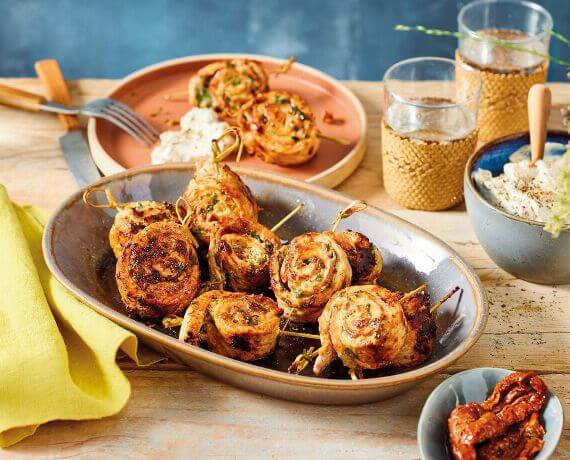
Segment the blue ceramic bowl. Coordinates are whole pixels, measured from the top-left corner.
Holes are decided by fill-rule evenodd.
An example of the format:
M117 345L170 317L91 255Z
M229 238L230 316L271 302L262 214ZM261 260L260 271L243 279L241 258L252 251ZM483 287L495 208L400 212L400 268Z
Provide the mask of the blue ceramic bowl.
M497 383L513 371L496 368L476 368L456 374L444 381L431 393L423 407L418 424L417 439L421 460L441 460L453 458L448 444L448 436L447 419L452 410L458 405L472 401L481 403L490 394ZM541 452L536 456L534 460L544 460L550 458L559 442L563 428L563 409L558 397L549 391L549 396L541 415L541 420L546 432L544 439L545 443Z
M511 215L489 203L472 178L472 172L481 168L490 170L493 176L501 174L504 166L508 161L510 155L524 145L530 144L528 133L522 133L498 139L481 147L469 160L466 166L464 180L465 200L468 213L478 239L490 258L500 267L518 278L540 284L563 284L570 283L570 227L566 227L556 239L552 238L551 234L545 231L543 223ZM548 142L568 143L570 136L567 132L550 131L548 135Z

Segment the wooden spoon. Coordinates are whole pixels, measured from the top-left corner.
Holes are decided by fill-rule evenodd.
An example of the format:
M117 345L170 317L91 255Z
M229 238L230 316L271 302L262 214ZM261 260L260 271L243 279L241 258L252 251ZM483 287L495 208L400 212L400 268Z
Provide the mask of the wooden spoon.
M551 100L551 90L544 84L534 84L531 88L528 94L528 110L531 153L531 158L530 167L534 166L537 161L543 158L545 148L545 144L547 136L547 124L550 112Z

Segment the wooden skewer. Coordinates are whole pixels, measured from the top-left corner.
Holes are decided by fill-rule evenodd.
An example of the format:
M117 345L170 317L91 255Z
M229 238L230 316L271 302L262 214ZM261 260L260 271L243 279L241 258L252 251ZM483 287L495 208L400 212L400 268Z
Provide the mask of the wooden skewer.
M301 203L296 207L288 214L284 217L270 229L273 232L277 231L280 228L289 220L295 215L302 209L303 209L304 205L305 204Z
M105 208L118 209L121 205L115 198L111 190L108 188L93 187L87 189L83 194L82 200L85 204L94 208ZM92 193L97 191L104 191L108 202L107 204L95 204L89 201L89 197Z
M325 139L341 145L347 146L351 144L351 141L347 139L343 138L326 135L320 132L318 134L319 139L320 138Z
M351 203L345 208L337 213L337 215L335 219L331 225L331 231L335 232L341 220L351 216L356 213L366 209L367 205L364 201L360 200L356 200Z
M190 216L188 212L185 217L182 217L180 210L180 204L183 203L187 206L187 201L181 196L176 200L175 205L175 211L178 219L181 225L185 226L189 220Z
M305 333L290 331L284 330L280 330L279 334L281 335L288 336L306 338L316 340L320 340L320 335L314 334Z
M298 374L303 371L312 360L318 355L319 349L315 349L314 347L310 347L309 349L298 355L288 368L288 372Z
M417 288L405 294L404 295L397 303L401 303L410 298L413 297L419 293L424 291L428 288L427 284L422 284Z
M360 369L351 369L353 368L349 369L349 374L352 380L359 380L363 378L362 370Z
M188 228L190 220L190 213L187 213L185 217L182 217L180 210L180 204L183 203L188 207L186 200L181 196L176 200L175 205L175 211L178 219L181 225L187 229L191 240L192 245L196 248L198 248L199 244L195 237L192 233Z
M212 140L212 150L213 160L216 164L222 161L233 153L237 150L236 162L239 162L243 151L243 139L240 128L234 127L230 127L223 132L218 138ZM228 147L223 150L220 149L219 142L224 138L232 133L234 137L234 142Z
M457 292L460 290L460 286L456 286L449 292L443 297L433 305L432 305L430 309L430 313L434 313L438 308L450 298Z

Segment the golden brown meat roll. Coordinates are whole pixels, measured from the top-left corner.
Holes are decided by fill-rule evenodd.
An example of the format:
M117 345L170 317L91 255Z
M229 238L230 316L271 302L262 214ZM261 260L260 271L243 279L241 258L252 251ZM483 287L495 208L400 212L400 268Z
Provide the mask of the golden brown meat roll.
M291 166L305 163L312 159L317 152L320 143L319 132L316 126L314 116L306 102L297 95L291 94L285 91L271 91L259 95L243 107L237 116L238 124L244 133L244 142L246 149L250 154L254 154L266 162L286 166Z
M271 285L279 306L284 309L285 315L295 322L304 323L316 322L327 302L334 293L350 285L352 277L352 271L346 253L330 235L312 232L303 234L296 237L287 245L283 246L272 254L270 261L270 273Z
M116 268L116 280L119 291L128 313L143 318L161 318L167 315L176 315L182 313L197 293L200 285L200 273L198 257L192 243L192 238L187 228L179 224L171 222L158 222L149 225L134 236L124 248L118 260Z
M252 361L261 359L270 354L275 347L279 331L280 316L283 312L272 299L259 295L251 295L242 293L213 290L205 293L193 300L186 311L180 331L179 340L198 346L205 340L210 350L219 354L244 361Z
M178 222L174 205L166 202L148 201L139 201L128 203L120 204L109 234L109 241L116 258L118 259L124 246L131 240L131 238L151 223L165 221L174 222Z
M222 286L226 286L233 291L253 293L261 293L269 288L269 258L273 251L281 247L280 239L271 231L261 224L244 219L236 219L222 222L211 239L208 252L208 261L211 281L219 280Z
M214 109L221 118L232 119L236 116L240 108L258 94L268 90L268 78L261 64L255 61L246 59L234 59L212 63L202 68L189 80L189 103L195 106Z
M189 225L192 232L202 244L209 244L210 239L217 229L219 222L232 218L244 218L256 222L258 218L258 206L250 190L242 181L239 176L226 165L216 165L210 161L206 161L197 171L195 175L186 188L183 195L186 211L189 215Z
M330 232L335 240L343 249L347 254L352 270L352 284L357 285L362 285L375 284L382 270L383 259L379 250L366 236L358 232L352 231L345 231L341 232Z
M391 364L396 367L406 368L415 366L427 360L432 354L434 341L436 336L436 328L435 321L430 311L429 296L425 293L419 293L406 299L401 292L395 292L379 286L379 295L388 303L395 304L399 303L403 309L407 325L407 330L405 342L398 355Z
M342 360L343 364L351 370L362 369L378 369L389 365L398 357L406 339L407 325L403 309L399 304L389 303L384 300L381 292L381 288L375 285L366 286L352 286L335 293L327 304L319 320L319 330L322 345L314 365L314 373L319 376L327 366L338 357Z
M322 345L314 366L314 374L319 375L338 356L349 369L379 369L386 366L409 367L422 363L431 356L436 327L430 312L427 294L418 294L405 299L401 292L394 292L377 285L350 286L335 294L328 303L319 320L319 330Z

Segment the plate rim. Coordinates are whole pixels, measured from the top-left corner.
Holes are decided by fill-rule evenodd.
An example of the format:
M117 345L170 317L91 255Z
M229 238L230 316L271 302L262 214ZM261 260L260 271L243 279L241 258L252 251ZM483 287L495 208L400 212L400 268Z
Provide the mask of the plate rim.
M45 228L42 240L42 250L47 266L56 279L61 283L78 299L95 311L137 335L152 338L168 349L173 349L177 352L191 355L195 358L240 374L284 384L290 384L318 389L345 390L358 390L387 388L415 382L440 372L464 356L477 342L484 331L488 320L489 310L486 292L477 274L461 256L446 243L425 230L395 215L371 205L364 212L394 224L405 227L442 248L449 254L449 260L463 275L473 290L477 313L475 323L468 332L467 339L448 355L426 366L387 376L375 377L355 381L314 377L291 374L232 359L182 342L112 309L74 285L57 265L52 243L54 229L59 215L73 203L81 199L86 188L97 187L133 176L163 171L193 171L194 166L187 163L170 163L128 169L119 173L104 177L92 184L73 193L61 203L51 216ZM258 180L263 180L318 195L324 198L348 204L352 202L353 198L325 187L284 176L242 168L231 168L239 174Z
M346 156L332 166L305 180L306 182L333 187L339 184L352 175L363 159L366 151L368 134L368 119L363 104L349 88L340 81L320 70L302 63L295 62L295 66L328 82L343 93L348 98L358 114L359 121L362 127L360 138L356 144ZM166 60L144 67L129 74L114 84L111 89L106 92L103 97L111 98L115 92L134 80L152 72L158 71L168 67L204 60L222 60L242 58L268 62L276 64L284 64L288 60L263 55L244 53L209 53L180 57ZM97 129L98 119L90 118L87 125L87 137L92 157L97 166L106 177L127 170L108 154L101 144L97 135ZM280 175L288 177L285 173Z

